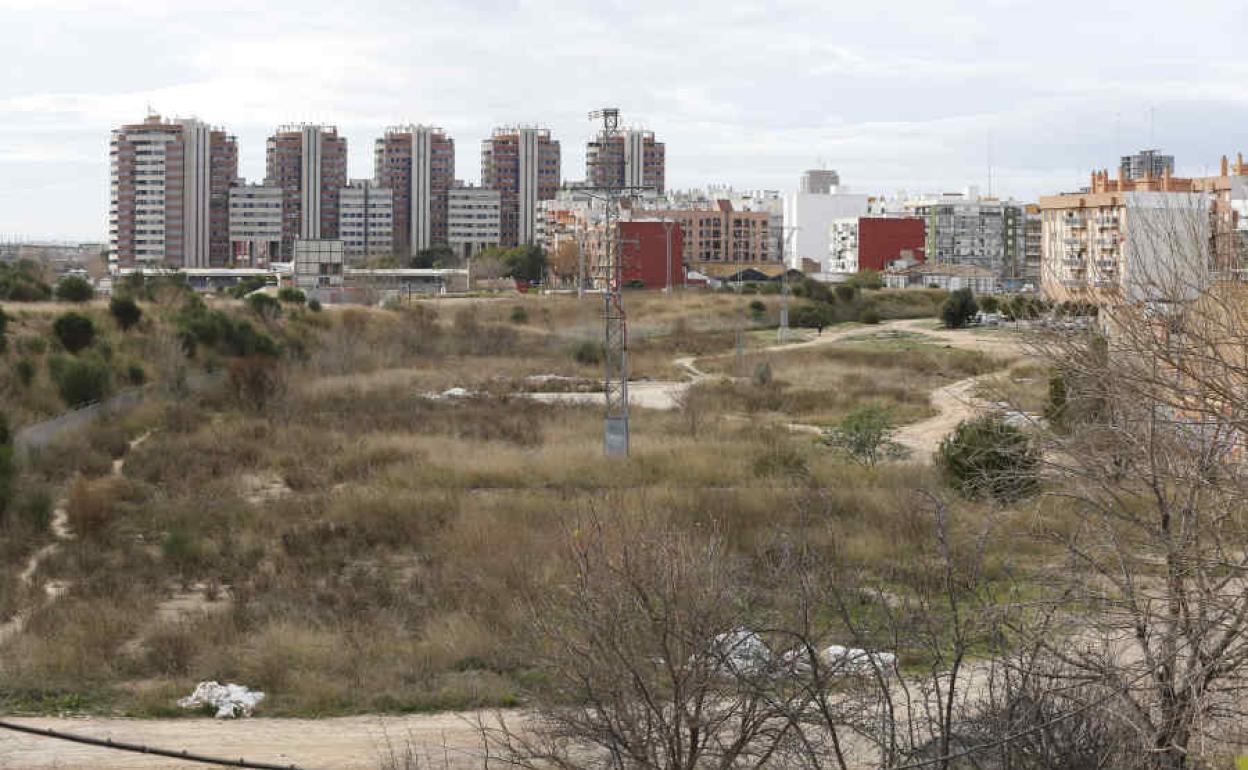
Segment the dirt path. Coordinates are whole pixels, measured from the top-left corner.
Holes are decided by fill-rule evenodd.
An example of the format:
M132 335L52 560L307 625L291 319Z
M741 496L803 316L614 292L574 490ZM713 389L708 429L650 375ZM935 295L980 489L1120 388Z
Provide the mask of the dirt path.
M33 584L35 574L41 564L59 550L62 544L73 539L74 535L69 526L66 507L67 498L63 496L56 501L50 522L50 530L55 540L44 546L31 555L19 576L21 585L29 589ZM8 621L0 625L0 647L22 631L30 615L37 608L33 607L25 611L18 613ZM50 580L44 584L44 605L49 604L59 599L69 589L69 584L64 581ZM112 466L112 475L121 476L124 466L124 456L114 460ZM129 442L127 452L136 447L148 438L150 431Z
M201 719L145 720L90 718L13 718L14 722L37 727L218 756L300 766L309 770L376 770L381 767L380 757L392 746L399 757L409 744L426 770L483 768L483 763L471 712L393 717L368 716L321 719L269 719L227 720ZM0 767L33 770L123 770L181 770L203 766L0 730Z
M994 376L996 372L961 380L935 390L930 397L931 405L939 412L935 416L897 429L894 434L894 440L912 451L914 459L928 462L939 447L942 440L957 427L959 422L975 414L986 404L970 395L982 378Z

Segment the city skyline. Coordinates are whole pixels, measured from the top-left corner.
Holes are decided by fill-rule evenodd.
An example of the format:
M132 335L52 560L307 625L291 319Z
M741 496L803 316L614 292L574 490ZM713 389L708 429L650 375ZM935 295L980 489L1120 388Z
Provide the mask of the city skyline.
M827 165L855 192L936 192L974 185L993 193L1031 200L1084 185L1088 168L1115 167L1118 157L1151 146L1175 156L1179 175L1210 174L1225 148L1243 145L1238 129L1248 112L1239 84L1248 68L1234 58L1234 42L1248 29L1229 3L1198 2L1162 26L1126 22L1165 9L1159 2L1097 7L1055 2L1039 10L1023 3L895 3L884 9L830 7L819 3L706 5L475 2L450 7L305 4L262 9L234 1L132 7L122 2L67 2L49 11L28 0L0 0L7 21L0 39L9 51L0 106L0 234L42 238L103 239L107 230L107 147L110 128L140 119L148 107L167 116L197 117L238 137L240 176L256 182L264 177L264 141L279 124L306 122L334 124L348 140L348 178L372 177L373 140L389 125L411 123L440 125L457 140L457 177L472 183L481 177L473 149L499 124L545 125L563 145L563 179L580 179L593 126L585 114L598 106L619 106L627 123L655 131L667 145L667 188L682 189L720 182L742 188L794 190L803 169Z

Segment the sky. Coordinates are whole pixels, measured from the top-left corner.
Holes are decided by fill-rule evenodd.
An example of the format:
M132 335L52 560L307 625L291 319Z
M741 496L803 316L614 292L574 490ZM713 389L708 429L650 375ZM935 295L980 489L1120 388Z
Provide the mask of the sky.
M1093 168L1112 167L1120 155L1151 145L1175 155L1179 174L1215 173L1221 155L1248 149L1248 60L1235 44L1248 38L1242 0L1024 1L1006 0L806 0L759 2L680 0L475 0L379 2L374 0L185 0L0 0L0 238L104 240L107 232L109 131L154 111L166 116L195 116L238 136L241 176L259 182L264 174L264 139L280 124L304 122L335 124L348 138L351 177L372 176L372 142L387 126L409 122L443 126L456 140L458 178L479 180L479 143L496 124L544 124L562 142L564 179L584 178L584 143L591 134L590 109L618 106L625 123L651 129L666 145L669 188L729 184L740 189L794 190L803 168L834 167L853 191L886 194L959 190L969 185L1022 199L1079 188Z

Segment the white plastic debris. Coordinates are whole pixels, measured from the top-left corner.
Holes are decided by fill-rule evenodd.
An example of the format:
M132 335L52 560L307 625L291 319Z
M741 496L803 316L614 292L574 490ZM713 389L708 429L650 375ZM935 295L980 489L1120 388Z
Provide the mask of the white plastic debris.
M715 653L723 662L724 666L730 673L747 674L758 673L766 669L770 661L771 653L765 642L755 633L745 629L739 629L716 636L713 642Z
M217 708L215 717L219 719L250 717L255 709L265 698L265 692L251 690L244 686L233 684L223 684L213 681L206 681L197 685L191 696L177 700L177 706L186 709L200 708L206 705Z
M827 672L836 675L854 675L871 674L877 671L887 676L896 666L896 656L892 653L844 647L840 645L830 645L819 653L821 663L827 667ZM804 650L791 650L783 656L784 661L798 672L807 673L811 671L811 663Z

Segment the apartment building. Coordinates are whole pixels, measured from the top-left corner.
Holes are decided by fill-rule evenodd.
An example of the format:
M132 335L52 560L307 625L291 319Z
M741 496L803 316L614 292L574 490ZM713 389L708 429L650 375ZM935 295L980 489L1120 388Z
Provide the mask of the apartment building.
M473 186L455 186L448 191L448 244L461 259L467 260L482 250L499 245L501 236L500 223L501 196L498 190Z
M950 193L908 201L904 206L907 212L924 220L926 227L925 255L929 262L951 265L971 265L983 268L998 276L1011 288L1019 282L1023 273L1026 245L1025 206L1015 201L980 196L976 188L972 187L961 193Z
M1025 238L1023 272L1016 288L1036 291L1040 289L1042 268L1042 216L1039 206L1034 204L1028 204L1025 208Z
M1147 178L1161 178L1167 175L1173 176L1175 169L1175 161L1174 156L1161 154L1154 149L1140 151L1132 155L1122 156L1120 163L1120 169L1126 180L1141 180Z
M230 185L237 176L238 152L235 138L196 119L165 120L153 114L140 123L122 126L112 131L110 145L110 188L109 247L110 261L121 267L200 268L227 264L230 257L228 215Z
M787 263L791 268L800 269L803 259L812 260L824 266L830 252L833 226L838 220L856 219L867 214L869 195L842 192L830 187L827 192L799 192L785 194L783 201L783 213L784 245ZM803 175L804 183L808 181Z
M301 238L310 240L335 239L339 237L339 197L341 189L347 185L347 141L331 126L303 124L280 127L266 142L266 184L278 186L283 190L283 227L281 250L284 259L292 259L294 240Z
M831 242L826 271L830 273L848 275L867 269L881 271L897 264L907 265L924 262L926 240L925 223L923 219L912 217L851 217L836 220L831 227Z
M613 133L601 132L586 144L586 179L589 186L602 188L645 187L661 195L664 191L665 177L665 144L656 141L653 131L628 130Z
M391 256L394 252L394 191L371 180L354 180L340 191L340 217L339 236L343 243L344 257L347 264L354 264L373 257Z
M341 289L344 284L344 268L345 254L343 242L338 239L296 239L292 245L293 281L296 287L306 292Z
M799 192L807 194L828 194L840 184L838 171L827 169L811 169L803 172L800 179Z
M481 168L482 186L497 190L500 197L500 245L507 247L533 243L536 239L538 201L553 199L560 187L560 146L547 129L527 127L501 127L494 130L492 136L482 142Z
M237 182L229 191L229 236L231 252L231 266L260 267L280 258L283 216L283 189L277 186Z
M1082 192L1041 197L1040 205L1042 236L1041 279L1043 294L1052 299L1115 303L1150 299L1160 281L1184 284L1187 291L1199 288L1214 276L1242 277L1248 227L1248 168L1241 155L1233 166L1223 157L1219 176L1198 178L1177 178L1167 170L1159 176L1149 172L1139 178L1130 178L1128 169L1121 165L1116 180L1105 170L1093 171L1090 185Z
M383 136L375 140L374 159L374 177L379 185L393 190L394 211L392 240L399 255L406 256L431 247L448 243L449 190L453 187L455 178L455 152L453 139L440 128L420 125L407 125L387 128Z
M772 236L772 214L767 211L744 211L736 209L729 200L719 200L711 204L695 204L697 208L677 209L635 209L628 212L628 219L635 221L667 221L679 224L682 236L681 251L689 268L714 277L722 277L748 267L763 267L769 272L782 272L783 261Z

